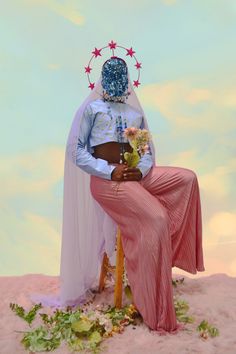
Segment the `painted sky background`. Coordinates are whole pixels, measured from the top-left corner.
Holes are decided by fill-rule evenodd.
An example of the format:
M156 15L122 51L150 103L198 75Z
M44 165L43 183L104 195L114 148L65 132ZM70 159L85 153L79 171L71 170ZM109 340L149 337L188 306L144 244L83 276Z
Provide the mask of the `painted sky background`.
M0 275L19 275L31 273L59 275L61 238L64 156L66 141L75 111L89 92L87 81L84 69L95 47L100 48L108 44L111 39L128 48L132 46L142 64L141 85L136 91L146 114L155 142L158 164L178 166L192 169L198 174L201 196L203 220L203 242L206 272L198 273L199 276L220 272L236 277L236 192L235 183L236 161L236 49L235 45L236 31L236 0L145 0L93 1L69 0L65 1L47 0L2 0L0 4L0 57L1 83L0 87L1 147L0 181L1 188ZM97 60L93 71L98 73L102 64L109 56L108 50L102 58ZM127 59L128 65L133 66L133 59ZM187 274L177 268L172 269L178 273Z

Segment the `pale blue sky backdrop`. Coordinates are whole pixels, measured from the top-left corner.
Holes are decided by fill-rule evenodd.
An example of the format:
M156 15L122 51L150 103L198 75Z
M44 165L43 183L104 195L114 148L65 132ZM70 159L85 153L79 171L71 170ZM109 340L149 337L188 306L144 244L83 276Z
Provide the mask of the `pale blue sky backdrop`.
M179 166L193 169L198 174L202 204L204 250L206 269L204 275L221 272L236 276L236 192L235 183L236 161L236 67L236 2L232 0L189 0L101 1L11 0L1 2L0 41L1 99L0 109L1 119L1 224L0 275L18 275L32 273L59 275L62 210L64 154L66 141L75 112L89 92L84 67L88 62L95 47L100 48L108 44L112 39L120 45L128 48L132 46L138 59L142 64L140 86L136 91L146 114L155 142L158 164ZM108 49L101 58L95 59L91 79L96 82L102 64L109 56ZM126 57L132 79L136 79L134 63L131 58Z

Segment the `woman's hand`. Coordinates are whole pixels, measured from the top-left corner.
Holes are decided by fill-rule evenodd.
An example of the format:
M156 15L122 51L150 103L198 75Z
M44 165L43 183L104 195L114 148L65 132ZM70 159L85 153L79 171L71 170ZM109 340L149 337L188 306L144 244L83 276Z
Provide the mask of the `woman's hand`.
M119 165L114 169L112 173L111 178L114 181L138 181L142 179L142 175L141 171L137 168L128 168L126 164L122 164L120 165Z
M127 166L126 164L121 164L117 166L116 166L114 170L112 171L111 178L114 181L121 181L125 180L123 178L123 172L125 168L126 170Z
M141 173L140 169L136 168L132 168L126 167L123 171L123 180L126 181L138 181L142 179L142 171Z

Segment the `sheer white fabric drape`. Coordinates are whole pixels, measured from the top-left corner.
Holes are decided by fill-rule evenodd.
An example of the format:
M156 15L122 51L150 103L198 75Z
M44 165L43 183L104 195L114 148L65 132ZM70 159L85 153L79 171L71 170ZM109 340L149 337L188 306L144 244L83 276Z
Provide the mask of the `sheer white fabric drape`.
M49 295L35 294L31 296L31 300L39 302L46 306L50 306L63 307L68 305L73 306L82 303L87 300L92 293L91 289L98 287L101 264L104 252L110 257L114 254L115 248L117 226L113 221L93 198L90 191L90 175L81 170L76 164L76 150L81 119L86 106L92 101L102 97L101 75L94 88L76 112L73 120L67 141L66 148L64 166L63 214L62 225L61 255L60 272L60 292L56 295ZM129 77L129 84L128 89L130 93L126 102L141 112L144 118L145 128L149 129L146 118ZM153 142L150 145L154 162L155 164L155 154Z

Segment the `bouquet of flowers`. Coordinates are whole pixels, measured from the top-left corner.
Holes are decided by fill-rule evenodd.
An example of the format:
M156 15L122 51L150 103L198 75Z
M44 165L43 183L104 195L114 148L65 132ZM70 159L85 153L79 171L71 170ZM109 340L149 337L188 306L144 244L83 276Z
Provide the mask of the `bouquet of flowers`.
M140 129L133 127L129 127L124 130L124 136L128 139L129 143L133 149L133 151L131 152L126 152L124 153L124 157L127 162L128 167L136 167L140 159L149 149L148 143L151 139L151 137L149 131L145 129Z

